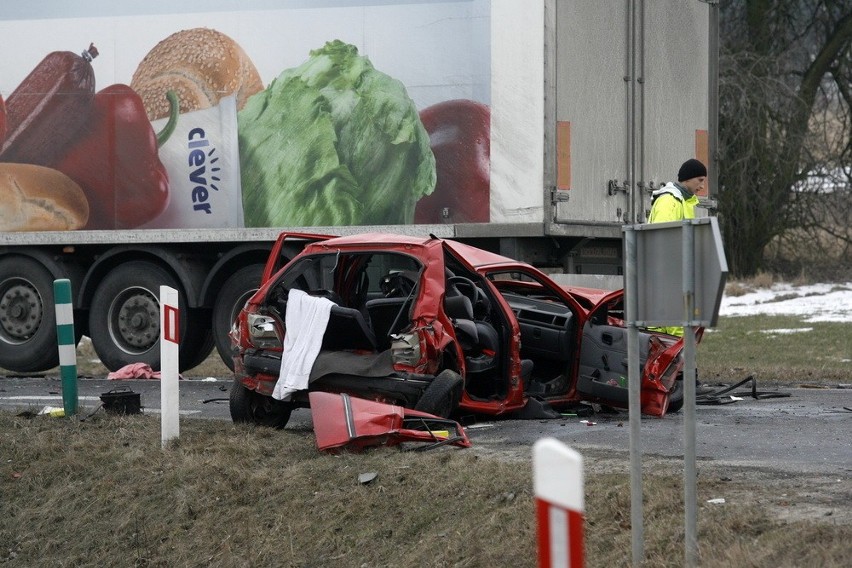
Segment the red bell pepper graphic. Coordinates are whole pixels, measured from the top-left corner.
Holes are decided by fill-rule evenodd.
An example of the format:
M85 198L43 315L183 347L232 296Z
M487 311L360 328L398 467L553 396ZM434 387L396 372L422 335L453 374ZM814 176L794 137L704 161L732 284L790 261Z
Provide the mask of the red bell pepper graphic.
M86 229L131 229L152 220L166 208L169 198L169 184L167 172L158 157L158 143L163 143L173 129L177 116L176 99L172 100L172 116L158 139L147 117L141 98L127 85L115 84L98 92L95 96L91 112L76 141L54 166L80 184L89 199L91 211Z
M423 109L420 113L420 118L430 137L431 146L436 162L437 183L433 193L419 200L415 209L414 222L430 224L447 223L488 222L490 217L490 110L486 105L470 100L449 100Z

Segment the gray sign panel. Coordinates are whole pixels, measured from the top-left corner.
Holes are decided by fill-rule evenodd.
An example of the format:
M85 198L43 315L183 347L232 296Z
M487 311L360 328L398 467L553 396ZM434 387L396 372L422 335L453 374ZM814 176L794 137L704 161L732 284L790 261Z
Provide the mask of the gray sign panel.
M636 232L637 284L638 307L636 321L637 325L696 326L712 327L716 325L728 269L717 219L713 217L694 219L665 223L625 226L623 230ZM690 229L693 233L692 249L685 252L693 258L693 281L690 290L686 289L683 272L685 236ZM690 318L685 314L686 296L689 291L693 294L694 308Z

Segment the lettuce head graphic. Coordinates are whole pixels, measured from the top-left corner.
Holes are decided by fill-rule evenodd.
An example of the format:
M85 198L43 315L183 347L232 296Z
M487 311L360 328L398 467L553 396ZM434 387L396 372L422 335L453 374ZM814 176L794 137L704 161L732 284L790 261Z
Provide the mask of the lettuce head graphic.
M238 114L241 175L246 227L396 224L412 223L416 201L433 191L436 181L435 162L428 135L402 83L375 69L369 59L359 55L355 46L336 40L310 53L309 59L300 66L283 72L263 91L253 96Z

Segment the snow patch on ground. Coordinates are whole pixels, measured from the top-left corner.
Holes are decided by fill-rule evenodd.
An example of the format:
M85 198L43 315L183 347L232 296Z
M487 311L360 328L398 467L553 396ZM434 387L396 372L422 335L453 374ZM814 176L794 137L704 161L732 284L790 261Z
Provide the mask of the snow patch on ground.
M807 327L805 328L793 328L783 329L785 328L766 330L760 330L763 334L782 335L807 332L814 330L812 327Z
M769 288L762 288L737 296L724 295L720 307L719 316L730 317L760 315L786 315L802 317L804 322L852 322L852 282L838 284L818 284L798 286L787 283L776 284ZM806 331L803 329L795 330L773 330L777 333Z

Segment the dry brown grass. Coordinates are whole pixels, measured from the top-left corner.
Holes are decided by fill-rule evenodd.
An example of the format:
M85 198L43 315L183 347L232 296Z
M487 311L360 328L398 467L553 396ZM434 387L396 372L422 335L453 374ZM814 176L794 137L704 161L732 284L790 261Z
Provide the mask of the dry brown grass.
M755 376L760 386L769 385L800 386L804 384L830 386L852 383L852 370L850 364L852 345L848 331L848 322L802 322L802 318L791 316L753 315L755 316L720 318L717 327L705 333L697 352L699 374L703 382L732 384L750 376ZM768 333L775 329L808 328L808 333L782 334Z
M767 272L759 272L753 277L727 281L725 287L725 295L735 297L741 296L762 288L769 288L780 280L774 275Z
M443 449L429 454L382 448L356 454L327 455L316 450L312 433L303 429L279 431L201 420L183 420L180 440L163 451L159 444L159 422L155 417L96 414L87 420L26 418L0 412L0 563L16 566L329 566L356 567L409 566L520 567L537 565L530 460L498 459L469 450ZM848 541L852 533L847 517L824 515L808 520L782 520L777 513L784 504L806 498L793 486L782 489L747 470L716 471L701 469L699 481L699 540L703 566L844 566L848 560ZM629 483L623 463L602 460L586 469L588 566L627 566L630 558ZM648 566L681 566L683 557L681 476L676 462L660 464L645 475L645 548ZM727 506L708 505L704 501L722 494L733 498ZM379 473L373 482L363 486L356 478L363 472Z
M798 286L818 283L821 281L802 272L792 279L786 279L770 272L761 271L751 277L728 281L725 287L725 294L728 296L737 297L761 289L767 289L778 283L786 283Z

